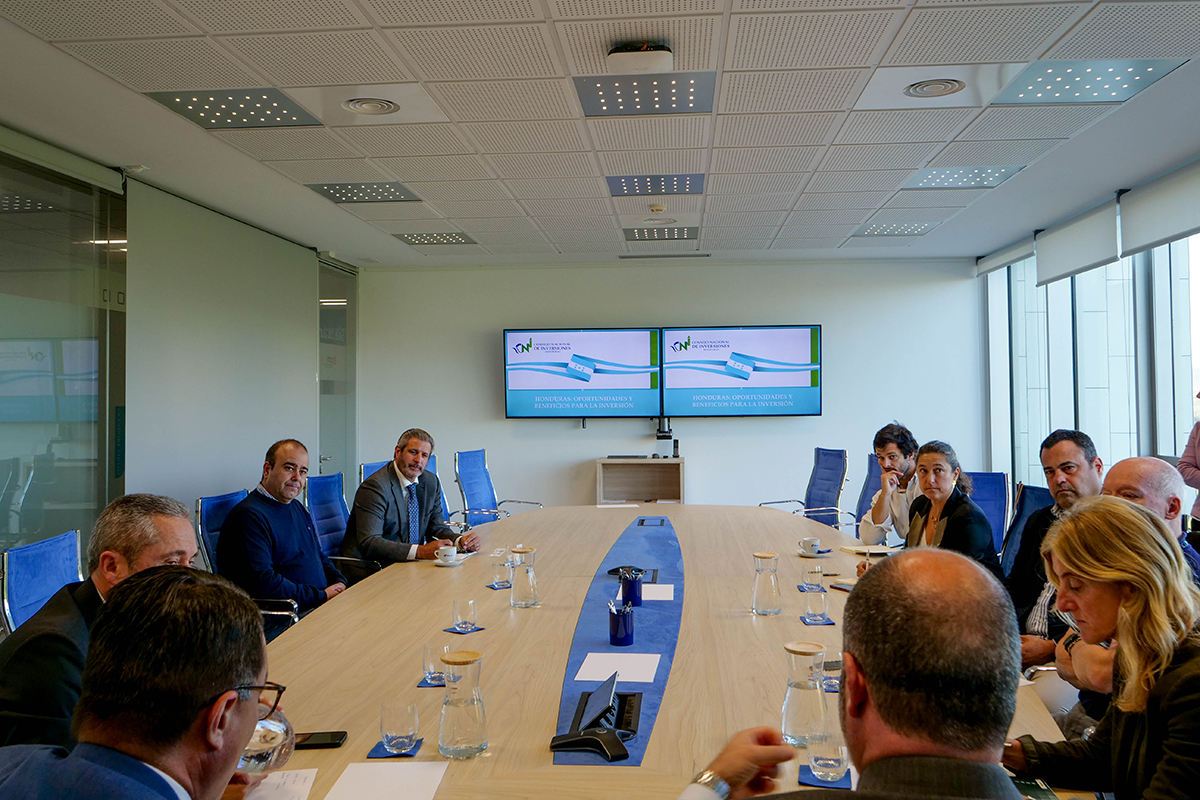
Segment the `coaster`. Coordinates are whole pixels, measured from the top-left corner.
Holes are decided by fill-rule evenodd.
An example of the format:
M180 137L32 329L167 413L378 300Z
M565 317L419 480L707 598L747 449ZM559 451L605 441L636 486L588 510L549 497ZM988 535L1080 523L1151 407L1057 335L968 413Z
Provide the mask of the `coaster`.
M418 688L440 688L445 686L444 681L436 683L431 682L426 678L423 677L417 685Z
M824 691L828 693L838 693L840 689L840 678L838 677L826 676L823 681Z
M411 757L416 755L419 751L423 743L423 738L418 738L412 748L406 751L399 753L392 753L385 748L382 741L378 742L372 749L367 757L370 758L382 758Z
M806 588L805 584L801 584L797 586L799 591L804 592L808 592L823 593L828 592L824 586L819 586L815 588Z
M512 586L498 586L493 583L485 585L487 589L488 588L494 590L499 590L510 589Z
M825 781L818 778L813 774L809 766L805 764L798 764L798 784L815 787L849 789L851 788L851 782L849 768L844 776L839 780L832 782Z
M835 624L834 621L827 616L820 621L810 621L801 615L801 620L805 625L816 626L831 626Z
M486 628L479 626L473 628L465 631L459 630L454 627L443 629L446 632L464 635L484 630Z

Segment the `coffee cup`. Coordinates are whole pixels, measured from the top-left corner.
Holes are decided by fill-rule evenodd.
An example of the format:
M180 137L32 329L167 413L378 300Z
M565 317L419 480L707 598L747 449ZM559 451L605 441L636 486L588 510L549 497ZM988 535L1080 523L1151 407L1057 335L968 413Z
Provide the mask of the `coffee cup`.
M803 551L808 554L814 555L818 554L820 547L820 539L815 537L807 537L800 540L799 544Z
M455 559L458 550L453 546L448 545L440 547L435 550L435 555L438 560L444 563L452 563Z

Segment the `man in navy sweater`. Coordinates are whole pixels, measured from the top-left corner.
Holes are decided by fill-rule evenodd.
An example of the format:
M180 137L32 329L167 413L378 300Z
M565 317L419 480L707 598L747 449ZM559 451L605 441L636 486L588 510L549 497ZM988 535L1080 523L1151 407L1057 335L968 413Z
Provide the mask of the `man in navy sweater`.
M346 589L346 579L321 552L314 524L308 511L301 502L293 502L303 490L307 480L309 461L308 451L301 442L289 439L276 442L267 450L261 482L247 497L231 510L222 527L218 545L217 561L220 573L257 598L294 598L302 611L312 609Z

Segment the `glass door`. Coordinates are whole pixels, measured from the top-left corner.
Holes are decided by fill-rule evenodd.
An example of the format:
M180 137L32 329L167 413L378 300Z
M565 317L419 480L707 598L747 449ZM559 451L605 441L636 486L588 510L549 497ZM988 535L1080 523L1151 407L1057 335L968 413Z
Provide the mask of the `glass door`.
M357 485L357 464L355 448L356 400L355 380L356 376L356 276L342 268L322 262L319 269L320 316L319 343L319 372L320 392L319 415L319 455L309 461L318 461L319 465L310 463L310 473L326 475L343 472L343 488L351 498Z

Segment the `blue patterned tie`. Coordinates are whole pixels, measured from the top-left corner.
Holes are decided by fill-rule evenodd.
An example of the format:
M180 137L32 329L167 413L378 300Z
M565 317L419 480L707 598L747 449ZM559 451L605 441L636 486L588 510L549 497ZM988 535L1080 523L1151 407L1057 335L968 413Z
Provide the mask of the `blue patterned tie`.
M420 539L419 535L420 529L419 509L416 494L416 483L410 483L407 487L407 500L409 524L408 537L408 543L420 543Z

